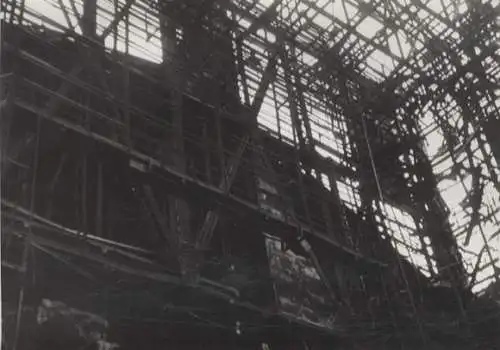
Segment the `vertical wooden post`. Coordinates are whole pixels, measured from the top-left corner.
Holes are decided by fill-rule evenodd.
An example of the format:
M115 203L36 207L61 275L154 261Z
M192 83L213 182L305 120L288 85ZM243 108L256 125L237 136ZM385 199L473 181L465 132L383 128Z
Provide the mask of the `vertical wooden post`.
M163 147L165 157L173 166L178 171L182 173L186 173L186 156L184 146L184 108L183 93L185 82L183 67L179 60L182 55L178 52L179 46L177 42L177 30L179 26L172 20L160 14L160 26L162 38L163 52L163 67L167 84L170 89L170 101L172 116L170 120L171 124L171 129L166 132L166 138ZM169 204L170 218L172 234L177 237L178 261L181 272L187 279L196 278L197 273L194 266L196 264L191 246L195 241L194 233L191 229L190 216L190 208L186 200L170 195L169 197Z
M96 215L96 235L100 238L102 235L102 231L103 223L102 225L103 215L103 167L102 162L99 162L97 172L97 192Z
M88 175L87 172L88 157L86 153L84 153L82 161L81 176L82 176L81 193L81 199L82 221L82 230L84 234L88 234L88 222L87 193L88 186L87 183L87 179Z
M27 235L24 239L24 243L22 259L22 268L23 274L21 283L22 283L19 294L17 310L16 321L16 325L14 339L13 343L12 350L17 350L18 345L21 332L22 315L24 306L25 298L25 293L27 276L28 264L28 259L30 244L29 240L31 239Z
M97 36L97 31L96 33L97 25L97 0L84 0L83 6L82 27L82 31L84 35L93 38Z

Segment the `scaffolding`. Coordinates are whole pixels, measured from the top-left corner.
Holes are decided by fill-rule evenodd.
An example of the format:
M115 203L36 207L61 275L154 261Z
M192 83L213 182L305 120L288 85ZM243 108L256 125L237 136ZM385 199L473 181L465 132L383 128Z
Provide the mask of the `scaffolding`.
M243 335L259 328L257 338L279 348L275 329L287 329L299 349L339 342L344 348L390 346L400 349L498 347L498 334L480 332L497 322L500 279L500 180L499 15L499 1L317 0L183 0L2 0L2 271L6 271L9 285L1 302L13 311L6 319L9 349L22 348L23 323L44 297L122 321L132 314L104 311L95 297L80 302L61 292L61 279L83 284L86 294L104 287L110 305L127 303L112 290L137 291L137 282L147 280L158 293L156 305L144 295L136 297L153 304L134 312L144 318L162 303L172 303L176 316L169 316L169 322L179 321ZM189 293L173 292L163 285L189 289ZM118 277L129 284L117 286Z

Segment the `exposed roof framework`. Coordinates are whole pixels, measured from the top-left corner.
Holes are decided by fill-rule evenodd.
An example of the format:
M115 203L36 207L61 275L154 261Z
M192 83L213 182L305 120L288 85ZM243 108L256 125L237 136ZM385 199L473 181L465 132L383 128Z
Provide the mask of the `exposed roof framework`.
M211 144L197 135L197 119L183 131L176 122L176 90L239 127L256 118L259 131L274 142L268 150L252 140L256 135L229 131L216 150L223 160L218 178L210 180L189 171L182 159L165 173L171 186L213 197L217 208L204 209L195 248L206 249L221 216L219 208L234 206L263 225L305 233L327 243L352 260L371 267L410 262L430 285L450 283L479 294L500 280L500 141L500 58L499 1L401 0L222 0L218 1L90 0L5 0L5 20L20 26L47 46L54 42L54 53L62 42L80 42L84 48L106 50L106 64L96 70L98 78L77 76L85 69L77 64L64 71L51 65L52 56L8 48L28 63L62 84L58 89L21 78L21 95L14 102L51 100L45 109L52 113L60 103L59 123L85 136L92 136L126 155L132 148L127 142L134 138L138 163L129 166L165 169L154 146L165 140L162 128L177 131L184 139L171 147L177 150L188 144L193 154ZM334 213L349 234L348 215L363 223L372 217L377 234L404 258L380 262L375 254L347 234L341 244L317 228L334 230L325 222L316 222L315 204L324 202L325 194L339 196L341 204ZM72 237L80 235L80 227L65 227L2 198L2 206L24 220ZM143 92L147 103L127 100L127 93L115 93L106 82L118 80L128 94L132 90L125 78L132 72L159 90ZM99 244L127 252L129 258L136 254L149 264L152 252L142 247L104 240L95 232L87 238L97 252ZM235 171L248 165L258 182L258 204L243 196L244 185L236 180ZM171 238L155 201L152 187L145 186L143 201L167 242ZM298 219L287 212L284 188L300 188L304 211ZM122 115L140 120L124 139L111 140L107 129L123 128ZM224 288L216 282L203 278L199 285L213 293L237 295L233 287ZM98 120L95 134L86 131L81 121L66 111ZM94 106L85 105L64 83L95 98ZM228 46L236 88L232 90L221 72L232 70L228 63ZM242 155L249 149L265 155L252 163ZM311 279L325 280L318 263L317 271L308 271ZM413 305L416 325L426 321ZM216 40L209 35L194 43L197 33L212 32ZM281 247L269 232L269 248ZM295 174L300 181L314 180L308 185L293 183ZM174 199L176 210L186 202ZM159 272L154 278L169 280ZM158 109L151 113L146 103ZM279 205L268 199L277 196ZM25 107L33 115L42 114ZM238 109L228 101L235 99ZM85 49L76 54L85 57ZM204 29L189 31L191 26ZM160 263L153 266L162 272Z
M322 1L291 0L283 1L220 1L232 23L239 70L240 98L250 105L265 74L271 74L271 83L264 96L258 119L261 126L286 142L297 145L302 137L294 125L294 113L305 114L309 130L303 130L306 140L316 151L353 171L357 171L353 155L347 120L352 113L372 119L396 133L401 120L412 120L415 129L406 132L415 136L425 147L439 181L438 186L449 208L454 233L470 273L481 269L482 287L492 281L498 261L500 207L498 193L498 152L487 131L497 125L499 112L498 81L500 75L498 63L498 18L499 4L495 1L385 1L367 2L354 0ZM159 63L162 59L160 20L169 13L159 14L155 1L104 1L97 1L97 32L108 48L130 53ZM26 1L24 7L11 8L11 15L32 23L59 30L72 30L81 34L83 2L76 0ZM346 201L354 207L361 205L356 198L358 179L354 177L338 183ZM302 102L295 101L300 93Z
M498 66L499 42L498 16L499 6L498 2L432 1L382 1L378 2L340 1L236 2L227 6L242 29L236 37L245 41L244 57L257 57L262 68L277 50L283 50L288 58L294 81L303 94L315 149L322 154L348 166L353 164L345 118L356 117L347 113L343 100L349 93L353 95L347 104L354 103L365 107L356 107L364 119L363 114L399 134L412 134L424 144L439 181L438 186L449 208L452 226L470 273L482 270L480 281L485 287L497 275L499 240L498 156L489 144L492 140L485 130L498 124L500 102L498 92L500 71ZM290 93L286 86L286 74L278 69L277 77L264 102L259 121L273 131L279 130L281 137L295 139L292 130ZM264 71L246 60L245 73L249 80L259 81ZM425 265L414 244L409 255L416 265ZM413 120L414 131L396 127L398 121ZM410 231L400 236L411 246L411 219ZM325 130L324 121L331 118L334 122L332 129ZM399 211L396 221L405 223L404 212Z

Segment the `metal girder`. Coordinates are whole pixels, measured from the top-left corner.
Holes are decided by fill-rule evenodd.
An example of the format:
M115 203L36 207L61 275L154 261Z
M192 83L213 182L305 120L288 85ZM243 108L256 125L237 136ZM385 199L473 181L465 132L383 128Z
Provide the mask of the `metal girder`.
M317 237L328 243L339 252L370 265L380 267L387 267L386 263L365 256L347 247L345 247L333 238L324 233L314 229L303 223L296 223L279 219L268 215L260 210L257 205L223 192L223 191L216 187L205 183L181 172L149 156L89 130L61 118L49 115L39 108L21 100L16 100L15 103L18 107L26 110L36 115L96 141L123 153L128 156L149 165L161 173L161 177L171 180L181 188L189 187L198 191L209 194L232 207L240 209L248 213L252 213L259 219L268 224L289 229L295 231L300 228L305 234L309 234Z
M68 11L66 9L62 0L58 0L58 3L61 10L62 11L65 18L65 20L67 24L68 28L70 28L70 30L74 30L74 27L72 23L71 22Z
M122 120L122 115L117 105L117 101L116 97L112 92L106 81L102 67L95 56L88 52L89 48L85 49L85 50L79 47L79 51L81 55L79 60L75 62L69 73L58 72L63 80L58 89L55 93L51 93L51 97L46 104L46 110L49 115L55 113L61 100L74 103L74 101L68 99L67 96L74 84L79 86L77 78L80 73L86 68L94 73L105 94L110 97L110 106L116 116L115 125L121 126ZM51 70L57 70L57 67L51 67ZM28 53L24 53L24 55L30 55ZM125 114L129 113L126 109ZM124 106L128 106L126 102ZM26 58L31 59L29 56Z
M81 25L81 17L82 17L76 5L75 0L69 0L70 5L73 12L77 19L79 24Z
M135 1L136 0L127 0L127 1L123 8L117 13L113 19L113 21L105 28L100 36L101 40L105 39L112 31L116 29L120 21L121 21L126 17Z
M58 224L38 215L23 207L2 199L1 201L3 216L22 224L9 229L18 236L27 237L37 243L97 262L115 268L120 271L134 275L138 272L137 276L157 279L162 273L165 282L185 285L178 274L166 272L164 266L157 263L149 258L154 256L153 252L137 247L91 235L85 235L85 241L81 239L82 233ZM201 277L198 284L190 286L202 289L206 288L220 295L222 290L229 297L239 296L238 290L209 279ZM27 230L23 223L30 223L31 231Z
M247 134L242 140L235 155L231 157L227 165L225 175L224 173L218 187L225 193L229 193L231 187L234 181L243 154L250 140L250 135ZM209 210L206 215L202 226L198 233L196 246L199 248L203 248L207 246L213 234L213 232L218 222L220 213L220 207L218 207L214 210Z
M303 122L307 138L307 146L311 148L314 143L314 139L312 135L312 131L311 126L310 119L308 115L307 108L304 96L304 86L300 82L294 81L295 88L299 103L298 107L299 107L301 112L299 115L301 114Z
M49 114L54 114L61 99L68 101L67 96L72 87L72 84L78 85L77 76L84 70L85 66L93 71L98 78L100 85L109 96L113 96L103 76L102 68L96 61L94 55L90 55L87 57L81 57L81 59L76 62L68 73L58 71L56 74L59 75L64 76L64 79L57 91L51 94L51 98L47 101L46 108L46 112ZM120 121L120 114L115 102L116 101L111 101L111 106L115 114ZM20 52L21 57L24 57L31 60L37 60L26 52ZM50 67L50 71L59 70L55 67ZM87 52L81 49L81 53L87 56Z
M116 96L112 92L106 81L105 77L105 73L101 63L99 62L98 57L87 50L79 50L85 61L86 66L94 73L98 80L98 82L101 87L112 99L110 102L110 106L114 113L117 120L122 121L122 116L116 102ZM128 101L123 104L128 108ZM130 111L126 111L125 110L126 114Z
M340 297L340 292L334 289L329 279L325 273L321 263L316 254L307 240L304 239L299 242L309 256L312 261L315 268L319 276L321 281L324 285L328 292L333 302L337 302L342 301Z
M66 164L67 160L68 161L69 154L67 151L62 154L60 158L55 172L53 178L48 187L48 196L50 201L48 205L47 206L47 217L50 217L52 213L53 204L53 200L55 188L58 182L61 175L63 169Z
M257 117L260 111L263 101L265 97L270 84L276 75L277 54L275 50L269 59L268 63L264 71L260 82L258 88L256 92L251 106L252 114L250 117L252 121Z
M83 35L92 38L96 36L97 24L97 0L84 0L83 5L82 28Z
M56 96L66 96L70 90L72 86L70 80L66 80L62 82L62 83L55 94L51 97L47 103L46 110L47 108L47 113L51 114L55 113L59 100ZM68 75L68 76L72 78L76 78L84 69L82 61L78 61L72 68Z
M160 17L161 37L163 45L163 54L167 54L167 49L174 56L173 60L167 60L165 56L161 65L163 84L170 88L170 110L172 114L171 129L164 131L165 137L161 144L164 160L170 163L175 170L182 174L186 174L186 159L184 139L184 96L182 92L185 88L186 80L184 68L176 55L178 50L178 43L176 39L176 32L177 28L174 23L167 22L165 17ZM179 250L177 257L181 272L184 278L191 282L199 279L197 268L197 258L193 252L192 247L196 239L191 224L191 209L185 198L169 194L170 230L178 240L175 247ZM129 0L128 7L132 6L133 1ZM128 10L126 5L121 12Z
M5 158L2 157L2 165L1 174L3 178L10 168L10 164L16 164L16 158L24 152L25 152L27 148L31 146L35 141L35 134L28 134L25 139L19 140L17 144L10 150L10 156L5 155Z
M304 135L302 133L301 121L299 115L298 107L296 103L297 99L297 93L294 88L292 79L292 75L290 69L289 59L287 54L284 48L281 52L281 58L282 58L286 87L288 94L289 98L290 112L292 123L297 135L300 149L306 150L306 143L304 139Z
M170 230L166 221L165 216L161 211L157 201L154 196L153 191L150 185L144 184L142 187L145 198L146 204L147 202L147 207L150 211L155 222L161 234L159 235L162 241L166 244L166 248L171 250L176 247L176 243L175 236L173 236L171 230Z
M471 274L470 275L469 286L471 286L472 287L475 283L477 278L477 274L480 272L481 268L481 264L482 258L487 249L487 245L485 244L481 250L479 252L476 259L477 259L474 267Z
M235 40L242 40L251 35L255 33L260 27L264 27L268 25L273 19L276 15L278 6L281 4L282 0L274 0L272 4L268 7L266 9L258 18L254 20L248 29L240 34Z
M250 99L248 86L247 77L245 70L245 63L243 59L242 41L237 41L235 42L236 48L237 66L241 81L243 89L244 96L244 100L246 105L250 105Z
M253 125L253 120L257 118L258 113L259 113L266 93L270 84L274 77L276 72L275 68L276 64L276 56L270 57L270 59L263 75L250 109L251 110L250 121L252 125L251 128L241 141L236 153L232 156L228 162L224 173L219 184L219 189L228 194L234 181L240 162L249 142L253 139L256 129ZM219 218L220 207L207 212L204 222L197 236L197 246L201 248L206 246L210 240Z

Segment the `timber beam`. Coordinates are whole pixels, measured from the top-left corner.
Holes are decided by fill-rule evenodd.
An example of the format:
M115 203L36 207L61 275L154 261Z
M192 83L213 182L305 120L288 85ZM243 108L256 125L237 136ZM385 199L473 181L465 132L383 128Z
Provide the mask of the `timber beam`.
M249 132L241 141L236 153L230 159L223 174L218 188L225 193L229 193L236 176L236 174L247 146L255 136L257 129L254 122L262 106L263 100L271 82L275 76L276 56L274 55L269 61L256 93L251 107L250 124L251 124ZM204 222L198 234L196 247L201 248L206 247L210 240L219 218L220 207L218 207L214 210L207 211Z
M94 132L88 130L83 127L53 115L48 115L45 111L17 98L14 102L16 106L74 132L120 152L131 160L143 163L150 174L170 183L185 194L192 192L209 196L216 202L222 203L226 208L230 208L254 217L262 224L273 231L284 232L302 232L307 235L312 235L328 243L339 253L355 261L377 267L387 267L386 263L363 255L341 244L327 234L314 229L301 222L292 222L270 216L261 210L257 204L248 201L227 193L219 188L198 180L163 163L149 156Z

